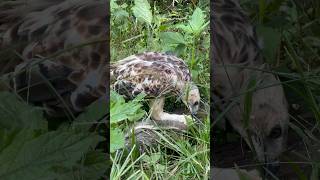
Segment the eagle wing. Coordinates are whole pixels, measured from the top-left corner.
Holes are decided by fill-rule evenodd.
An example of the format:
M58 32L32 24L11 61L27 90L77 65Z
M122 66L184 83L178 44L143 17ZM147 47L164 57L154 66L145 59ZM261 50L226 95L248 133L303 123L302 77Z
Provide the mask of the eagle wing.
M162 53L154 52L147 52L139 54L130 56L124 59L117 62L111 64L111 76L114 80L113 84L113 88L119 93L129 98L134 97L142 92L146 94L148 98L149 97L156 97L164 95L171 93L180 93L182 87L191 80L190 72L186 64L183 60L172 55Z

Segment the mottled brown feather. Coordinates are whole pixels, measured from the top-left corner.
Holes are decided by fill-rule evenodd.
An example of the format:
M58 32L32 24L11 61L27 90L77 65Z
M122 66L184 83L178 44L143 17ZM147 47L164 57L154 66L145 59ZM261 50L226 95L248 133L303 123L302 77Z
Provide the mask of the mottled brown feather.
M169 93L174 93L179 94L187 84L191 82L191 75L187 65L183 60L175 56L157 52L146 52L139 54L130 56L122 60L112 63L111 68L111 72L114 86L113 86L115 90L128 97L134 97L141 92L145 93L149 97L156 97L168 94Z
M62 112L66 110L65 103L72 112L80 112L88 105L100 97L105 95L106 83L106 48L107 31L106 12L107 2L102 0L32 0L28 1L20 0L11 0L0 2L0 49L12 48L13 45L18 44L20 45L14 48L23 58L15 58L19 60L13 64L10 70L17 75L12 76L11 84L13 88L31 102L38 102L43 104L50 109L55 109L52 114L56 114L57 109ZM79 47L65 52L47 60L41 60L54 54L75 46ZM33 70L31 74L22 73L18 72L25 70L30 71L31 65ZM80 45L94 41L102 41L84 46ZM25 90L30 87L30 93ZM34 83L41 84L34 87ZM61 103L61 96L65 102ZM39 60L42 62L35 64Z

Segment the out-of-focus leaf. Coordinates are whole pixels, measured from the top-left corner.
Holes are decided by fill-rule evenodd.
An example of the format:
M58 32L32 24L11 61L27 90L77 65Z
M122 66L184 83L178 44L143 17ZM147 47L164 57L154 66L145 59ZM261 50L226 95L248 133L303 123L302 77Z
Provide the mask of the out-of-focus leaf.
M66 180L75 179L75 173L77 178L78 179L92 179L94 180L103 177L109 165L107 159L107 154L100 151L90 151L86 154L85 158L82 162L71 168L63 168L59 167L58 169L56 166L55 170L56 174L53 177L60 180Z
M145 155L142 159L144 161L148 163L151 163L156 164L159 160L161 156L161 153L159 152L155 153L153 153L149 155Z
M187 24L180 24L176 25L176 28L182 29L184 32L197 35L200 34L209 23L209 20L207 23L205 20L205 15L201 9L200 8L196 8Z
M98 122L98 120L100 120L105 116L107 115L107 100L105 99L99 99L90 105L86 110L86 111L80 114L73 123L74 127L88 130L92 125Z
M153 18L152 13L150 9L151 8L149 3L148 0L134 0L135 4L132 8L133 13L136 18L141 21L146 23L151 26L152 24L152 20Z
M163 32L161 33L160 34L160 39L166 44L175 44L173 45L182 44L186 44L185 40L182 34L178 32Z
M87 132L77 133L70 131L55 131L46 133L39 135L35 134L34 130L28 129L14 132L14 135L11 141L0 153L0 179L12 180L21 179L27 180L42 179L52 179L47 177L60 176L55 171L55 167L61 167L70 168L83 158L86 152L90 149L94 148L100 140L99 136ZM6 131L5 129L0 131Z
M20 128L43 129L47 129L47 121L45 121L42 110L39 108L31 106L20 100L14 94L7 92L0 92L0 127L9 129Z
M110 152L112 153L121 148L123 148L125 143L125 139L124 135L122 131L116 128L112 128L110 131Z
M200 8L196 8L191 17L191 21L190 19L189 24L190 25L193 31L197 32L201 30L202 29L204 24L205 24L205 15L201 9Z

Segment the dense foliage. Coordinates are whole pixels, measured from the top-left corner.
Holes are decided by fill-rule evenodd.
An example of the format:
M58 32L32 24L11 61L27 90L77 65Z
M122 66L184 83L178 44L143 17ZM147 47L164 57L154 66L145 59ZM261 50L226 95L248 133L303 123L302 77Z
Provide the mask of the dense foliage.
M0 154L0 179L12 180L19 179L31 180L38 179L98 179L104 176L108 165L104 146L98 145L105 141L103 127L100 127L99 119L103 118L106 113L106 102L97 102L93 104L82 114L70 123L59 124L58 128L50 128L49 124L54 123L54 120L48 120L44 117L42 109L38 107L30 106L13 94L1 91L0 96ZM97 123L96 130L92 131L90 128Z

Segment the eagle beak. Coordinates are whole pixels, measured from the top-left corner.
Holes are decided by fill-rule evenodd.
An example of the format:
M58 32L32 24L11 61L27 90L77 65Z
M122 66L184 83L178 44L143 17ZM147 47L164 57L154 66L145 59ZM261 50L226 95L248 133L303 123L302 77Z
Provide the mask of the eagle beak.
M260 162L265 162L265 164L263 166L262 172L264 176L269 177L273 177L278 175L280 168L280 166L279 161L273 160L267 160L269 159L265 151L265 144L261 138L252 138L252 142L258 159Z
M196 120L197 120L196 114L195 113L191 113L191 116L193 121Z
M189 108L190 112L192 116L196 116L197 112L198 112L198 108L194 106L190 105Z
M190 109L191 115L193 118L196 118L197 112L194 108L191 107Z

